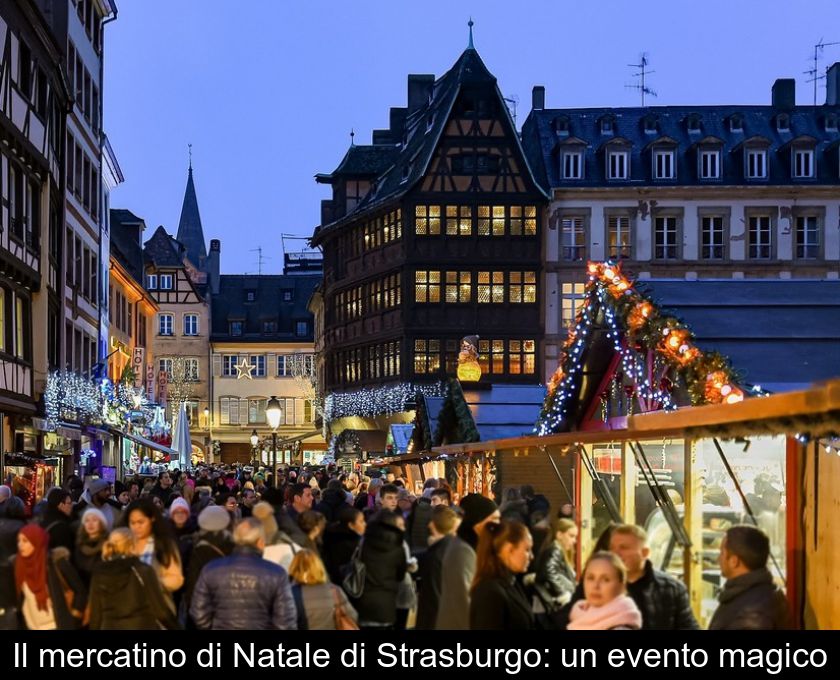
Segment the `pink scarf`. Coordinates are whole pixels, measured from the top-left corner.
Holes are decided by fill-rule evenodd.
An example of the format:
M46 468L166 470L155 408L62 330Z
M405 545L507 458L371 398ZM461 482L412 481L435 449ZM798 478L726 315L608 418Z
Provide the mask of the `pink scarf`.
M632 598L625 595L621 595L603 606L597 607L590 605L584 600L578 601L573 607L570 614L570 622L566 628L570 630L608 630L618 627L640 629L642 622L641 614Z

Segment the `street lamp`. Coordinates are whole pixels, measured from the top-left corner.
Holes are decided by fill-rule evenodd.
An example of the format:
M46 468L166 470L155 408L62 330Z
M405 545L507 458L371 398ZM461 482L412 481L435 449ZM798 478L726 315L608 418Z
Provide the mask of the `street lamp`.
M256 456L256 451L259 441L259 436L254 428L250 436L250 440L252 447L252 463Z
M272 457L273 485L277 487L277 470L276 465L277 443L277 430L283 415L283 411L280 403L274 395L269 400L266 407L266 418L268 423L272 430Z

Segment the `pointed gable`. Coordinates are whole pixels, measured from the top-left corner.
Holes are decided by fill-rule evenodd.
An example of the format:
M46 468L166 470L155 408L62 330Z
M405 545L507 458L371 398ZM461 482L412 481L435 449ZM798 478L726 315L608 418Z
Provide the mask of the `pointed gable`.
M547 396L535 430L541 435L567 431L611 429L625 426L627 416L635 413L674 409L687 404L734 403L745 398L738 379L728 360L717 352L702 351L695 345L693 333L679 320L661 310L622 273L619 264L590 262L588 266L589 279L584 300L577 317L575 328L570 331L557 369L548 384Z
M200 270L204 270L206 259L206 250L205 241L194 184L192 166L189 167L188 178L177 233L177 240L184 245L187 258Z
M156 267L183 267L182 255L175 242L162 225L160 225L149 240L144 244L144 256L145 260Z

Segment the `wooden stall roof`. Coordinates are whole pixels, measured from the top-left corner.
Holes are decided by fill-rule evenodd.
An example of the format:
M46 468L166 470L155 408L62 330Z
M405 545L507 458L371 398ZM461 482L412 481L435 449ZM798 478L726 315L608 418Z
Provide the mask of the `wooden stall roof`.
M840 379L817 384L805 390L747 399L739 403L688 407L669 412L661 411L629 417L627 429L563 433L541 437L537 435L466 444L453 444L433 448L434 453L451 455L482 451L532 447L563 446L572 443L591 443L652 438L691 436L696 437L712 436L731 438L748 435L808 433L812 437L840 434Z

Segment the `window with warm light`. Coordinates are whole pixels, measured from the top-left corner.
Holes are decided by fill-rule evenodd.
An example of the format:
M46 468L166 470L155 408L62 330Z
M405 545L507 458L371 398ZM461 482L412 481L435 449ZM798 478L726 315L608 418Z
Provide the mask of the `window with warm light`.
M445 226L447 235L468 236L472 234L472 208L469 206L446 206L446 217Z
M569 327L573 327L575 323L577 315L585 302L585 284L581 283L563 283L561 287L561 318L564 326Z
M441 280L440 271L428 271L424 270L415 272L415 301L418 303L440 303L440 286Z
M418 374L432 374L437 373L440 369L440 340L436 339L416 339L414 345L414 372Z
M440 235L441 231L441 210L440 206L435 206L419 205L415 207L415 233L418 235Z
M505 300L504 290L505 286L505 272L501 271L488 272L478 272L477 297L478 303L503 303Z
M532 303L536 302L536 274L532 271L527 271L523 272L509 272L509 299L511 303Z
M460 272L446 271L445 300L448 303L467 303L471 301L471 272Z

